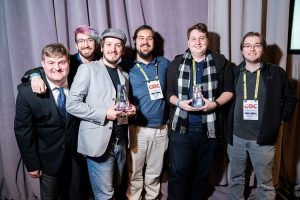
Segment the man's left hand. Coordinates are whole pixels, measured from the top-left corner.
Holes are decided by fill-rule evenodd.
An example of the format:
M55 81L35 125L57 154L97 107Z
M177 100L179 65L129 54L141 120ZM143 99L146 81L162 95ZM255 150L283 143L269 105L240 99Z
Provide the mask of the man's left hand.
M205 102L204 107L203 105L200 109L199 107L199 111L208 112L210 112L217 108L217 104L215 102L211 101L210 100L203 97L203 101Z

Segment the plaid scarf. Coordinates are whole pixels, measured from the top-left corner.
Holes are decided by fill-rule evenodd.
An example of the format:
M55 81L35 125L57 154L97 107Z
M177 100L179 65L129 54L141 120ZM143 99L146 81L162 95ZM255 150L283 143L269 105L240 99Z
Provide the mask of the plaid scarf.
M215 101L215 92L217 88L218 84L218 76L216 70L215 64L213 60L212 56L208 50L205 60L203 70L203 74L201 83L203 87L203 96L211 101ZM178 69L179 73L178 82L178 98L181 100L188 100L189 87L190 83L190 70L192 63L192 55L188 49L183 55L183 59ZM175 113L172 123L172 130L177 131L185 135L188 124L187 116L187 112L181 108L177 107ZM207 126L207 138L216 138L216 132L215 134L216 128L215 126L216 122L216 116L215 112L210 113L202 113L202 124Z

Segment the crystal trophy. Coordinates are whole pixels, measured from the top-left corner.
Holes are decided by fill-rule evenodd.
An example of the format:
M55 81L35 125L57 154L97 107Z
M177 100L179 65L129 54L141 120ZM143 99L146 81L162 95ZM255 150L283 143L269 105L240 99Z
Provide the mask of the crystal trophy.
M192 106L195 107L200 107L204 106L203 96L202 91L203 91L202 86L201 84L197 84L193 86L193 93Z
M117 106L116 110L119 111L123 111L130 110L131 108L129 102L125 85L123 85L119 84L117 87L117 100L116 104ZM124 124L128 124L128 117L126 113L127 112L122 112L119 116L118 114L117 121L118 125Z

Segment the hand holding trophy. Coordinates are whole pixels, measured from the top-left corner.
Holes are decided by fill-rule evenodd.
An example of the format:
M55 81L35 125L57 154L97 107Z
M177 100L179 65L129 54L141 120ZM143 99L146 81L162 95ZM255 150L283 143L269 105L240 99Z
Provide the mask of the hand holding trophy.
M120 111L124 111L119 115L118 114L117 121L118 125L124 124L128 124L128 116L126 112L127 111L131 110L132 106L130 104L128 99L127 92L125 85L123 85L119 84L117 87L117 93L116 110Z
M197 84L193 86L193 92L192 105L193 107L197 107L199 108L203 107L205 103L204 103L202 91L203 91L202 86L201 84Z

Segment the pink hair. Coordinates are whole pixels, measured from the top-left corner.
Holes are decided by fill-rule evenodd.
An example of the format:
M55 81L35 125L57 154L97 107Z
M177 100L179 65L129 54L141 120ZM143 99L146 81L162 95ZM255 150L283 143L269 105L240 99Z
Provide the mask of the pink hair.
M78 33L80 33L85 34L91 36L98 44L99 40L99 33L93 28L87 25L80 25L82 26L78 26L75 30L74 32L75 34L75 41L76 43L76 38Z

